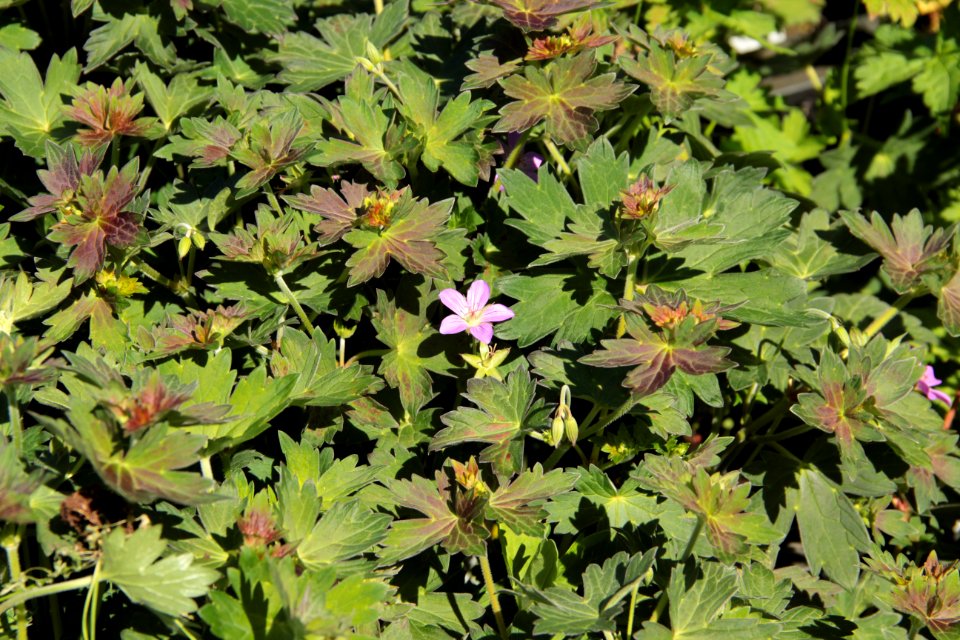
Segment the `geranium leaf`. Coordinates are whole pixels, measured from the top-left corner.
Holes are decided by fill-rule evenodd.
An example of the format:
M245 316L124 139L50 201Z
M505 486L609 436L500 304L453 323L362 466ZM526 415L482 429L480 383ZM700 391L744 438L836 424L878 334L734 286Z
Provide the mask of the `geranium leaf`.
M500 81L505 93L516 100L501 108L501 118L494 127L494 132L524 131L545 119L547 134L563 144L573 143L593 133L599 125L593 113L614 108L635 89L616 80L613 73L592 77L597 64L592 54L582 54L576 57L561 59L551 63L543 71L532 66L526 68L524 76L512 76Z
M558 469L544 474L540 464L536 464L532 470L523 472L507 485L498 488L490 497L487 507L490 517L504 522L513 530L523 534L539 537L543 535L544 529L543 518L548 514L541 507L542 501L570 491L576 482L576 477L572 474L567 474Z
M167 541L162 538L161 527L156 525L141 528L129 535L121 528L116 528L107 535L103 543L102 572L99 577L116 585L133 601L145 605L158 613L173 616L184 616L195 611L197 607L193 598L204 596L210 585L220 577L219 572L208 567L196 566L190 553L160 558L167 547Z
M52 132L56 131L64 119L62 95L71 93L79 78L81 69L74 49L67 51L63 56L53 55L47 68L45 79L41 76L29 53L19 53L3 48L0 52L0 64L8 71L0 79L0 94L3 98L0 108L0 130L4 135L12 137L23 154L38 158L45 157L45 141L53 139Z
M469 380L465 397L478 408L462 407L456 411L445 414L441 419L446 427L435 434L430 445L430 450L438 450L464 442L480 442L492 445L483 450L480 459L492 463L499 474L508 475L517 469L518 461L515 448L510 445L521 436L530 416L538 407L534 405L534 382L526 372L514 372L504 381L488 378Z
M590 8L597 4L599 0L487 0L492 4L502 9L504 17L513 24L525 31L542 31L555 25L561 15Z
M315 91L350 75L359 65L358 59L368 56L367 44L371 44L378 48L382 48L394 39L402 31L408 16L408 0L396 0L387 4L383 12L377 16L341 14L315 23L321 38L301 31L286 33L280 36L278 53L267 54L270 61L281 64L280 80L290 84L293 91Z
M799 471L799 499L796 516L806 558L814 575L824 570L828 577L849 590L856 585L860 572L859 551L866 551L869 546L869 537L864 524L853 505L843 492L839 491L816 469L807 469Z
M924 274L942 267L946 258L945 251L952 235L952 229L937 229L925 224L919 210L914 209L906 216L893 215L892 226L888 225L877 212L873 213L869 222L859 213L841 212L841 216L852 233L884 257L883 271L888 275L895 290L899 293L904 293L915 285Z

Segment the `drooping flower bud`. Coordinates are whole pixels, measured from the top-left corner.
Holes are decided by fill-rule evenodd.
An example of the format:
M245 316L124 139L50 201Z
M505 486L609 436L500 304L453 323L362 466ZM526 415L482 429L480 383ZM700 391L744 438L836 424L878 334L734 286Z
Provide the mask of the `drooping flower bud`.
M552 422L551 431L551 436L552 442L555 447L558 447L563 438L565 427L564 421L558 411Z
M564 420L564 431L567 439L570 441L571 445L575 445L577 441L579 433L579 427L577 421L568 408L566 417Z

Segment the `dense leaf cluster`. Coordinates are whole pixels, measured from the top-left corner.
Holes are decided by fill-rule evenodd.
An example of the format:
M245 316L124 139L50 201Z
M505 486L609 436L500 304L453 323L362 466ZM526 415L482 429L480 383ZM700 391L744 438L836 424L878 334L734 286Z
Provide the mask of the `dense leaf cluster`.
M960 10L951 0L837 3L789 1L405 0L0 0L0 199L0 392L0 540L7 555L0 595L0 632L11 638L305 638L501 638L960 638L960 571L956 566L960 455L953 423L960 327L960 144Z

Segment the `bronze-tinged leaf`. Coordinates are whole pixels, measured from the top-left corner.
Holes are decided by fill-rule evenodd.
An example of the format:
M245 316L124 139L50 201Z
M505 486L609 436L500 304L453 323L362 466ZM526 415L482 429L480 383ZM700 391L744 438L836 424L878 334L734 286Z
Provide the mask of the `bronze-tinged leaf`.
M853 234L884 257L883 270L889 277L893 288L899 293L904 293L917 284L922 276L930 272L943 268L947 262L946 250L953 235L953 228L942 228L934 230L932 226L925 225L919 210L913 208L907 216L894 215L890 227L877 212L873 212L870 221L858 213L840 212L843 220Z
M938 291L938 296L937 314L943 325L950 335L954 337L960 335L960 271L957 271L943 287Z
M542 31L554 26L558 21L559 16L573 12L588 9L598 4L600 0L489 0L490 3L502 9L505 19L525 31Z
M91 149L85 149L79 152L75 146L70 145L62 147L48 140L46 144L47 169L38 171L37 175L49 193L32 197L28 200L31 206L10 218L14 221L27 221L71 203L81 182L81 176L91 176L101 164L107 147L101 146Z
M321 236L321 244L325 245L337 241L352 228L357 220L358 213L363 206L366 199L372 192L364 185L347 181L342 183L340 195L335 190L312 185L309 195L303 194L282 197L286 202L298 210L323 216L323 220L314 227Z
M76 282L81 282L91 277L102 266L105 256L106 233L96 219L90 220L81 219L73 221L69 219L54 226L49 236L52 241L74 248L68 261L68 266L73 268Z
M389 487L397 505L416 510L428 517L394 521L383 543L385 550L380 556L382 564L391 564L419 553L438 543L442 543L450 553L465 552L478 555L484 552L483 540L488 534L482 526L474 526L472 522L459 518L449 505L450 499L447 479L438 471L434 482L416 475L410 480L397 480L390 482Z
M499 60L495 55L487 54L482 54L464 64L466 67L475 73L466 76L461 86L462 91L484 88L488 88L496 83L499 79L513 74L519 67L519 61L513 60L501 64Z
M488 516L506 524L515 532L538 537L543 536L545 527L543 521L547 513L541 506L547 499L564 494L571 490L578 479L576 475L557 469L544 474L542 467L538 462L531 470L523 472L508 484L500 487L491 495L487 505Z
M507 95L516 100L501 108L501 118L494 127L495 132L525 131L545 119L547 133L559 142L566 144L580 140L596 130L598 122L593 114L597 111L613 109L636 88L618 81L614 72L593 77L597 62L590 53L552 62L542 70L531 66L526 67L524 76L511 76L499 82Z
M65 111L68 118L85 125L90 128L80 130L77 135L78 141L82 144L89 147L109 144L116 136L145 136L154 118L135 118L143 108L143 94L130 95L122 79L117 77L109 89L89 82L84 91L74 99L73 105Z
M726 347L700 347L693 349L679 348L671 350L671 355L675 365L684 372L693 375L702 375L710 373L718 373L731 368L736 365L724 357L732 351Z
M623 381L623 386L630 388L633 393L642 396L650 395L664 386L672 376L676 368L670 354L660 351L648 362L630 371Z
M346 242L358 249L347 262L350 272L348 286L354 286L383 274L391 258L397 260L407 271L439 277L445 277L445 271L441 263L446 255L436 246L436 238L444 229L453 205L452 199L431 204L424 200L415 199L406 191L390 194L382 194L376 198L365 198L361 227L352 230L343 237ZM394 195L400 197L394 205Z

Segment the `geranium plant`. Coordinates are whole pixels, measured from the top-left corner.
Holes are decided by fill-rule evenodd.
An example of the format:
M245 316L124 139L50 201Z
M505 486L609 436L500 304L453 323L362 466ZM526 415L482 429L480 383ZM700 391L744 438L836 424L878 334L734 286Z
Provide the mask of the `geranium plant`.
M0 0L0 139L5 163L0 182L0 543L5 551L0 590L0 633L11 638L434 639L603 638L607 640L818 638L960 638L958 375L960 320L960 143L960 11L954 2L686 1L504 0L323 0Z

